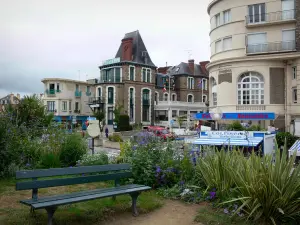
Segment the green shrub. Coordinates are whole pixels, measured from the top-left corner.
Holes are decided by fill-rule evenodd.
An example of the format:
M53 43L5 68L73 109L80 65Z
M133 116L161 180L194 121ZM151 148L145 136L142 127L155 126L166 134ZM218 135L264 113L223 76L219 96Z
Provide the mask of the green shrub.
M280 132L276 134L276 139L278 147L284 146L285 144L285 140L286 138L287 149L289 149L295 142L298 138L294 136L288 132Z
M117 133L113 133L113 134L108 136L109 141L116 142L123 142L123 141L122 137L118 134Z
M129 116L125 114L121 114L123 115L120 115L119 124L118 124L120 132L121 131L126 131L130 130L130 127Z
M82 166L99 165L104 165L109 164L109 159L106 153L102 152L92 155L87 154L82 157L82 159L77 162L77 166Z
M87 153L87 145L85 141L81 138L80 134L75 133L73 134L68 135L62 144L61 148L60 159L61 163L65 166L75 166L77 161L81 159L83 155Z
M61 167L60 156L51 152L50 153L46 153L42 154L41 158L40 159L39 164L36 166L39 168L45 169L52 168L59 168Z
M234 121L233 123L228 125L227 128L228 130L237 131L241 131L245 130L245 129L239 121Z

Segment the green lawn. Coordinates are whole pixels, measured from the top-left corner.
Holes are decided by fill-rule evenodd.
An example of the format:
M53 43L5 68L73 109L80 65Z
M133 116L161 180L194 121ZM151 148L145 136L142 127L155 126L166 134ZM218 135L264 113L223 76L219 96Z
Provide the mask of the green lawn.
M67 224L77 225L82 224L97 224L109 217L116 217L124 212L131 212L131 200L130 196L127 196L118 196L114 202L111 198L107 198L69 205L59 207L54 216L54 224L58 225ZM0 225L8 225L17 224L15 225L47 224L47 215L45 210L36 210L33 217L29 212L31 208L19 203L19 200L31 198L31 191L15 191L15 180L0 180ZM111 184L105 183L90 183L92 184L66 186L62 187L41 189L39 191L39 196L53 195L97 188L109 186ZM140 213L146 213L162 206L163 202L161 198L156 195L154 191L150 191L148 192L143 192L138 199L138 208Z

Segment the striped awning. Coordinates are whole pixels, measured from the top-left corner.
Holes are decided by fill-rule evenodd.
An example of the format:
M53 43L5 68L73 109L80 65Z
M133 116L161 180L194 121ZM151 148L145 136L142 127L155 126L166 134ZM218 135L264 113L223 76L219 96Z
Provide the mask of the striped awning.
M259 145L263 140L263 138L261 137L254 137L256 138L240 139L222 138L200 138L194 141L193 144L198 145L205 145L220 146L224 145L237 146L249 146L254 147Z
M297 140L292 146L289 150L290 152L294 152L297 151L297 155L300 155L300 140Z

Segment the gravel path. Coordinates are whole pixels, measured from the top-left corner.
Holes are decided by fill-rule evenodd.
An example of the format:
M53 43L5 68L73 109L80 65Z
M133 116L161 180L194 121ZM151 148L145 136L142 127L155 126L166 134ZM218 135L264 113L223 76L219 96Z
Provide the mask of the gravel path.
M122 214L124 215L119 215L112 219L99 224L100 225L140 225L195 225L193 224L201 225L201 223L193 222L198 210L202 206L198 205L191 205L183 203L179 201L166 200L164 205L162 208L158 209L153 212L146 214L140 215L137 217L133 217L130 213Z

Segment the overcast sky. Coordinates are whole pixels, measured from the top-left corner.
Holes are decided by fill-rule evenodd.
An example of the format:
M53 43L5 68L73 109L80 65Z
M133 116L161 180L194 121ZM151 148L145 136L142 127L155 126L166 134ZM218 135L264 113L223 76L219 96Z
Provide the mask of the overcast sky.
M151 0L147 1L139 0L0 0L0 97L11 92L24 94L39 93L43 92L42 78L53 77L76 79L85 80L89 78L99 77L99 66L103 60L114 58L124 34L132 31L139 30L152 60L157 67L165 66L166 62L170 65L175 65L188 60L188 50L192 50L192 57L196 62L209 60L209 17L207 13L207 5L212 0Z

